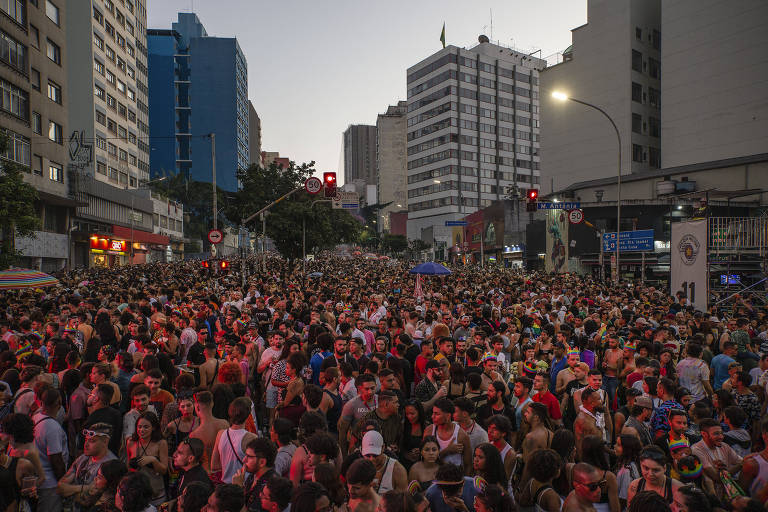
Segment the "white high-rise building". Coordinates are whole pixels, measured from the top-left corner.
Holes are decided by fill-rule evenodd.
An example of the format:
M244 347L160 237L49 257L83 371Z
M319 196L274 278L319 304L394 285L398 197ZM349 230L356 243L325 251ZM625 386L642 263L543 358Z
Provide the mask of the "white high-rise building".
M380 204L389 204L378 212L378 231L390 232L390 212L397 212L407 210L407 176L406 123L407 101L400 101L395 105L389 105L385 113L378 115L376 124L377 132L377 180L376 184L377 192L376 202Z
M407 132L408 156L408 238L450 244L450 229L444 222L458 220L508 195L511 187L528 188L539 184L539 71L547 64L544 60L504 47L489 43L485 36L481 36L477 45L468 49L448 46L408 69Z

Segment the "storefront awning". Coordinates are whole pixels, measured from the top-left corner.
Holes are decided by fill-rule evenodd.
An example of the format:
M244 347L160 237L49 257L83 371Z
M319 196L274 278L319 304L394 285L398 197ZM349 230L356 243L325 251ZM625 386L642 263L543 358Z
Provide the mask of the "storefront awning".
M132 230L123 226L113 225L113 236L117 238L121 238L127 241L139 242L151 244L164 245L168 245L170 241L168 237L136 229Z

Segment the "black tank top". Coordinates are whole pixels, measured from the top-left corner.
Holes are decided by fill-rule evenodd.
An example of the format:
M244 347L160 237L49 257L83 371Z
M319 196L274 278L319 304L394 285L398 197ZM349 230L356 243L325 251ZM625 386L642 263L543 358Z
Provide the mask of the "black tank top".
M669 504L671 504L673 500L671 478L667 477L665 478L664 493L663 499ZM641 479L636 492L642 492L645 488L645 478Z
M339 393L335 394L326 389L322 390L333 400L333 407L328 409L326 416L328 424L328 430L331 432L337 432L337 424L342 412L342 399Z

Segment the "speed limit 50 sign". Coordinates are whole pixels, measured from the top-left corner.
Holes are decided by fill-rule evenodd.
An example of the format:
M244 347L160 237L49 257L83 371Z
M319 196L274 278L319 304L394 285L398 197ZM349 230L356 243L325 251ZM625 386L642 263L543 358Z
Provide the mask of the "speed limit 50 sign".
M305 190L311 194L315 194L319 193L322 188L322 181L318 178L313 176L306 179L305 184Z
M568 212L568 219L571 224L579 224L584 221L584 217L583 210L579 209L573 209Z

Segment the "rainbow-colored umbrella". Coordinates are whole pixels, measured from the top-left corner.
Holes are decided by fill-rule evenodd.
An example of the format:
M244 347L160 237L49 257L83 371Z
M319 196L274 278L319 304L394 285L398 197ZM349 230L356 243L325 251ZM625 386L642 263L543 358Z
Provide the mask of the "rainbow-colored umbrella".
M59 280L48 274L39 271L28 269L17 269L0 270L0 290L33 288L54 286L59 284Z

